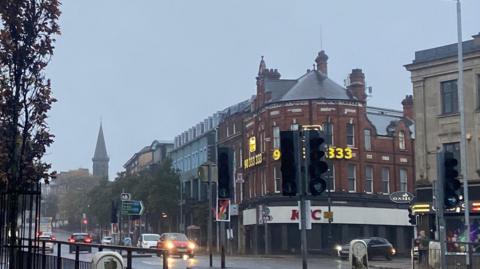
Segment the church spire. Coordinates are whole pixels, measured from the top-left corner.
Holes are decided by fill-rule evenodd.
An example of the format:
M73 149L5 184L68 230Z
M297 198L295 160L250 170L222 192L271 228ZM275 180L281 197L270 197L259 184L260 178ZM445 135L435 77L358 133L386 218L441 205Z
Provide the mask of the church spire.
M95 151L92 159L93 163L93 175L108 179L108 166L109 158L107 153L105 141L103 131L102 124L100 124Z

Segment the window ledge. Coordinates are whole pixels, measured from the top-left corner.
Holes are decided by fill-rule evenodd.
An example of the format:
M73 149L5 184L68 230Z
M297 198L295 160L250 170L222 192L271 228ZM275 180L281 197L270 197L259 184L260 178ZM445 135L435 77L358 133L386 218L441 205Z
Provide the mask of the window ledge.
M437 115L438 118L442 118L453 117L458 116L461 114L458 112L454 112L456 113L448 113Z

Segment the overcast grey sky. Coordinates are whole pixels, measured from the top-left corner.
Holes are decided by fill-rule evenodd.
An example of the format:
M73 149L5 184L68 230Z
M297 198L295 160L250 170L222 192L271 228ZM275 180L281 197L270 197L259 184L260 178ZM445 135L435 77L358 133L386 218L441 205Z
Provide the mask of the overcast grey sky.
M54 94L58 100L50 114L49 123L56 137L54 145L48 150L47 160L52 162L54 169L61 171L82 167L90 168L101 118L110 160L110 179L123 169L122 165L140 148L151 143L154 139L173 140L174 136L219 110L248 98L255 93L255 78L260 58L264 54L268 68L278 68L283 78L298 78L311 66L322 44L329 57L329 76L341 85L352 68L363 68L368 85L373 87L373 97L369 99L369 105L400 109L402 97L412 92L409 74L402 65L412 62L415 51L456 42L456 11L454 2L446 0L314 0L310 1L252 0L189 0L68 0L63 2L60 24L63 34L57 39L55 55L48 69L48 76L52 79ZM480 31L480 0L463 0L463 35L466 40Z

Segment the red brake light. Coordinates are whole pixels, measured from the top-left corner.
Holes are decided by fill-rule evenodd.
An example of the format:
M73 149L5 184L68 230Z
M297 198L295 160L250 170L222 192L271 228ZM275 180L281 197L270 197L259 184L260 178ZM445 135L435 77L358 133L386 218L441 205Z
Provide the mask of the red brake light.
M87 238L84 239L85 243L91 243L92 242L92 238L87 237Z
M72 238L70 238L69 237L68 242L73 243L76 241Z
M56 240L56 238L57 237L53 236L52 235L51 240Z

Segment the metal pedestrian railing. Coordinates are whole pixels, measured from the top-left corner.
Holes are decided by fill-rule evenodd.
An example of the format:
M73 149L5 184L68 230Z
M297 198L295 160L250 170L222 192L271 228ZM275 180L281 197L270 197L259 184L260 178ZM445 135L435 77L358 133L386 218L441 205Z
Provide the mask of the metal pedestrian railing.
M133 269L132 266L133 252L151 253L162 257L163 265L162 269L168 269L168 250L164 249L150 249L112 245L79 243L73 243L65 241L53 240L47 240L39 239L37 242L36 251L33 257L26 257L22 255L28 255L28 252L19 251L20 258L25 259L30 258L36 262L35 268L46 269L90 269L91 261L80 260L80 251L86 249L96 249L99 251L110 250L120 252L120 254L126 253L126 269ZM63 257L62 246L65 246L74 247L74 258ZM55 247L53 255L47 255L46 250L46 243L53 243ZM26 267L25 267L20 269L31 269Z

